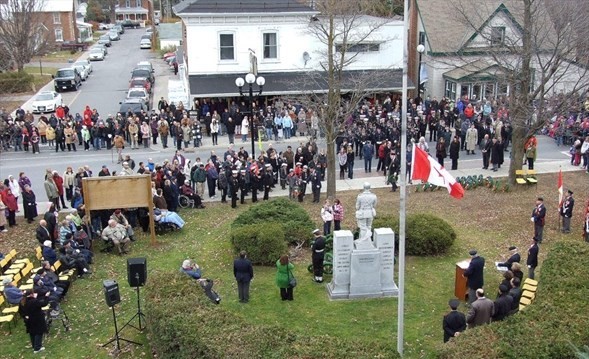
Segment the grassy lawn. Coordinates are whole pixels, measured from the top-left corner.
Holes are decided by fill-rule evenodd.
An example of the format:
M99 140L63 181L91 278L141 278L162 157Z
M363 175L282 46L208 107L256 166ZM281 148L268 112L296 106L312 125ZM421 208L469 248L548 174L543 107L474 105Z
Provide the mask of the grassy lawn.
M187 210L180 213L188 223L182 231L159 237L157 247L151 247L146 236L133 244L131 257L147 256L149 272L173 273L177 271L183 259L190 258L199 263L204 270L204 276L215 279L215 288L223 299L219 310L229 310L254 323L285 323L294 330L306 335L321 334L348 338L360 336L366 339L367 345L372 341L396 341L397 300L393 298L353 301L329 301L324 285L313 283L306 267L310 262L310 253L306 250L294 254L295 271L299 284L295 290L295 302L280 302L278 290L274 284L275 268L255 267L255 278L251 286L251 302L246 305L239 304L232 272L233 255L229 241L230 223L247 205L232 210L227 204L208 204L206 210ZM431 358L435 349L442 341L441 321L449 298L453 297L455 262L467 258L469 249L476 248L487 260L485 279L487 291L494 292L502 278L491 263L507 253L508 245L518 245L524 262L533 229L529 218L536 196L544 196L548 210L545 240L540 252L540 264L553 243L562 237L557 231L557 208L556 174L539 175L539 185L508 193L497 193L485 188L468 191L461 201L450 198L446 191L427 193L408 192L408 211L434 213L448 221L457 231L458 239L448 253L442 256L425 258L408 257L406 262L405 351L407 358ZM78 279L73 284L64 307L72 322L72 331L66 332L56 324L45 342L46 354L74 358L109 358L115 345L100 347L113 335L112 313L106 305L102 288L102 279L116 279L119 283L123 303L116 306L119 325L126 323L136 311L135 291L126 284L126 258L97 252L94 273L89 279ZM21 320L10 335L4 326L1 358L29 357L31 351ZM585 199L580 196L589 190L585 173L565 173L565 187L573 189L577 195L572 238L581 241L581 218ZM35 244L34 227L21 222L19 229L7 233L0 245L2 253L13 248L30 255ZM122 333L123 338L142 342L145 346L135 346L122 342L121 358L152 357L148 336L128 327ZM375 190L379 198L377 213L397 215L399 195L384 189ZM353 204L359 191L337 193L346 210L343 228L355 227ZM319 206L306 202L304 206L319 227ZM542 263L536 275L541 278Z
M59 51L50 52L43 56L38 56L31 59L30 63L39 63L39 61L46 62L56 62L60 63L67 62L71 59L75 61L79 57L82 52L77 52L72 54L70 50L65 50Z

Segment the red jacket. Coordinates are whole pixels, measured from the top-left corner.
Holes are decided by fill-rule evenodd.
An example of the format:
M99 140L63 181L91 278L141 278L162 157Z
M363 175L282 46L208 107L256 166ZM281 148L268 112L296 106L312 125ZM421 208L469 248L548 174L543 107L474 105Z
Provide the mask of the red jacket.
M11 193L9 189L8 188L1 192L0 191L0 196L2 199L2 201L5 205L10 211L17 211L18 209L18 204L15 196Z
M385 157L385 149L386 145L384 143L380 145L378 151L378 155L379 159L384 159Z
M63 107L61 106L60 106L56 109L55 113L57 118L61 119L65 118L65 111Z
M83 113L83 117L86 118L86 116L89 118L91 118L93 114L93 113L89 106L86 106L86 107Z
M64 193L63 183L64 181L62 177L57 174L54 174L53 177L55 183L58 190L59 195L62 196Z

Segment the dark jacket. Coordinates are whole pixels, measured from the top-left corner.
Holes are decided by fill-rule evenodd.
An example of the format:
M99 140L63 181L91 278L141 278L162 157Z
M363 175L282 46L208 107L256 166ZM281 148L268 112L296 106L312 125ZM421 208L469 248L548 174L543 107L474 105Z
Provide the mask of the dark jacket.
M472 289L482 288L484 284L483 270L484 268L485 260L482 256L479 256L472 258L469 267L465 270L464 274L467 278L467 286Z
M36 335L43 334L47 331L47 327L45 319L45 314L42 308L47 305L48 301L47 297L39 296L37 298L29 297L19 305L19 313L25 323L27 333Z
M507 267L508 270L511 270L511 267L512 263L516 262L519 263L521 259L521 257L519 253L515 253L505 262L504 263L500 263L499 266Z
M505 293L506 294L501 295L495 300L494 305L494 313L492 317L493 321L498 321L502 320L508 316L512 309L513 301L514 299L509 294Z
M36 230L36 237L40 244L43 245L44 242L48 240L51 241L51 237L50 233L49 228L40 226L38 226Z
M539 248L536 242L529 248L528 252L527 265L534 268L537 267L538 263L538 256Z
M456 332L461 332L466 330L466 319L465 315L461 312L454 310L444 316L443 321L444 338L444 342L447 342L450 338L454 336Z
M246 283L251 281L254 277L253 268L252 264L250 260L246 258L239 258L234 260L234 275L237 282L241 282Z
M57 261L57 253L52 248L44 246L42 251L43 259L47 261L52 265Z

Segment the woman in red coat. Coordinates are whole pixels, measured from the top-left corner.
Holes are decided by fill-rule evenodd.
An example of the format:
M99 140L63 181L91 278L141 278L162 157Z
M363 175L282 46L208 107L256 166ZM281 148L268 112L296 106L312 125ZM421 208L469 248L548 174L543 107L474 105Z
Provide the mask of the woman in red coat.
M57 171L53 171L52 173L53 175L53 179L57 188L63 209L67 209L68 208L65 204L64 197L64 179L59 175Z
M6 187L0 194L2 201L5 205L7 214L6 216L10 227L17 225L15 219L15 214L18 210L18 206L16 198L12 193L11 189ZM0 214L3 215L5 214Z

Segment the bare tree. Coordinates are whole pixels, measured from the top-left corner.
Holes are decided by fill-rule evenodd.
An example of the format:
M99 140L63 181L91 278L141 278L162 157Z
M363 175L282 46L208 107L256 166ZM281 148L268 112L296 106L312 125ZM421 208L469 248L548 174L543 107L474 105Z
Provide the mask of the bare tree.
M569 109L560 107L571 102L565 101L555 105L549 103L548 99L557 95L563 95L578 102L589 84L588 69L586 65L578 62L578 49L586 49L589 30L585 25L586 12L576 11L574 3L578 0L553 2L546 0L507 0L503 2L488 0L475 4L468 0L452 0L458 19L477 33L480 40L491 45L485 48L476 48L479 57L488 59L499 67L494 75L510 85L509 106L511 123L513 127L511 161L509 171L509 183L515 183L516 171L522 168L526 141L546 125L552 114ZM504 39L498 39L492 31L485 31L480 28L499 5L506 7L514 22L514 28L520 30L504 34ZM468 54L468 49L459 54L463 59L469 56L472 61L472 54Z
M43 0L6 0L5 4L0 4L0 40L4 45L9 54L11 59L18 71L23 71L24 65L30 61L32 57L43 53L47 46L47 29L40 21L36 13L43 8Z
M357 109L359 104L370 94L368 83L372 80L366 75L345 73L347 69L355 62L359 53L351 50L355 46L370 38L381 27L386 23L387 19L370 16L382 12L382 1L377 0L344 1L338 0L320 0L315 3L315 8L321 14L314 18L309 27L310 33L322 44L322 48L316 55L320 58L319 62L321 70L311 71L300 80L300 87L310 89L295 100L314 113L318 118L318 124L325 136L327 147L327 196L334 196L336 191L336 165L335 142L338 135L343 128L344 121ZM315 91L314 89L326 87L328 91Z

